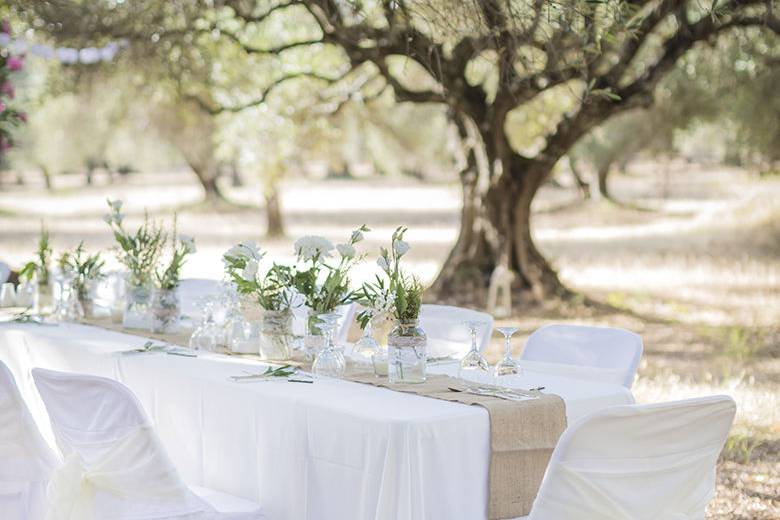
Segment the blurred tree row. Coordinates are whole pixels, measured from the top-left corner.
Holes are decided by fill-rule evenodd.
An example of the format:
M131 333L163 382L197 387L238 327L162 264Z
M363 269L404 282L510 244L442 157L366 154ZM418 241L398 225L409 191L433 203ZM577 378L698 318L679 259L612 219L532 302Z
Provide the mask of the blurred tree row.
M306 158L325 158L329 170L352 174L354 164L373 164L371 169L425 174L431 164L458 171L464 192L460 235L433 288L442 297L481 293L495 267L505 265L516 275L516 286L541 299L551 294L567 294L549 263L537 249L531 235L531 202L560 160L591 164L602 192L608 196L607 177L613 166L652 146L668 148L676 132L693 124L721 124L735 130L742 160L771 157L777 150L777 120L767 108L777 109L771 86L777 78L778 20L771 0L717 0L708 4L688 0L539 2L535 0L404 1L294 0L191 0L115 2L44 0L33 4L11 1L16 16L37 35L65 45L125 38L130 46L119 62L100 71L118 77L128 70L138 79L132 83L158 131L181 152L210 198L221 199L217 178L225 163L231 171L252 171L262 174L270 233L283 231L277 182L285 173L301 169ZM332 140L335 134L357 138L347 152ZM426 160L409 160L417 153Z

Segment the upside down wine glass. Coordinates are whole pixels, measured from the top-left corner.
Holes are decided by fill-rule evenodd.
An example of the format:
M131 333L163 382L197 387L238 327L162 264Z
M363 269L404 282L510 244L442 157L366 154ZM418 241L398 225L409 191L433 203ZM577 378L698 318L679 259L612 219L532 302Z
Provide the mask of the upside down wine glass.
M480 328L486 325L483 321L465 321L464 324L469 328L471 336L471 348L464 358L460 361L459 376L462 379L469 379L469 375L473 379L479 379L483 376L489 373L489 365L484 356L480 353L477 343L477 333Z
M317 314L319 322L318 326L322 332L325 339L325 346L317 355L312 368L314 375L337 378L342 378L346 368L346 362L343 353L335 348L332 339L333 332L339 317L339 313Z
M497 327L496 329L504 336L505 346L504 357L495 365L494 372L495 377L519 375L521 371L520 367L517 362L513 359L510 339L513 334L519 330L519 328L510 326L506 327Z

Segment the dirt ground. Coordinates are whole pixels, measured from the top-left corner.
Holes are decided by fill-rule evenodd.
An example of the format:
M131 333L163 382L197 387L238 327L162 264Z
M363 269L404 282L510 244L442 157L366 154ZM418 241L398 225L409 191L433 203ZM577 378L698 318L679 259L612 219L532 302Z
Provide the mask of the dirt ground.
M761 179L742 170L677 163L632 165L627 175L615 175L610 179L617 204L601 200L580 201L573 189L546 186L535 203L534 232L541 249L552 259L566 285L606 306L587 306L577 301L539 306L518 306L512 319L502 320L523 327L514 347L518 354L527 335L545 322L569 322L622 326L642 335L646 350L633 391L640 403L719 393L731 394L738 403L738 417L719 465L717 495L709 507L708 520L780 519L780 181L778 177ZM244 205L218 208L199 204L200 192L187 172L151 174L136 174L111 186L105 177L85 188L81 176L58 177L53 194L38 185L0 187L0 258L17 266L31 256L41 220L50 228L55 249L73 247L83 240L89 249L110 247L110 236L102 217L107 196L125 199L130 226L142 220L145 207L155 218L167 218L178 210L180 230L196 236L199 252L186 267L185 276L221 277L220 253L239 240L257 239L275 260L291 260L293 239L306 234L322 234L337 242L345 239L351 229L365 222L372 230L363 248L374 255L398 224L409 225L410 267L425 280L432 280L457 235L459 187L400 179L289 181L283 191L288 239L264 240L260 187L229 188L230 198ZM370 276L375 267L368 261L355 272L356 280ZM500 345L496 336L489 352L490 359L498 358Z

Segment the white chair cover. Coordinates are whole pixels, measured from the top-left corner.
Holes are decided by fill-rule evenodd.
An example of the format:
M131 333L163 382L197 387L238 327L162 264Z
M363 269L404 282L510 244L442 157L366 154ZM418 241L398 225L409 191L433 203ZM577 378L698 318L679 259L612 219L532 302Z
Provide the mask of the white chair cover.
M494 322L493 317L489 314L473 310L453 306L429 304L422 304L420 314L420 325L427 335L427 357L438 357L451 355L462 356L470 349L471 342L470 331L463 321L480 321L485 323L478 335L478 344L480 351L484 351L489 344Z
M57 458L43 439L16 385L14 378L7 366L0 361L0 517L4 520L40 520L44 517L46 497L46 488L53 469L59 464Z
M713 496L715 483L715 464L724 444L736 411L735 402L729 396L714 396L660 404L616 406L589 415L571 425L559 439L528 520L568 519L589 520L703 520L706 506Z
M55 435L65 458L65 464L56 471L49 488L49 505L46 520L163 519L170 518L200 520L223 519L252 519L263 518L255 508L239 513L221 513L186 487L163 448L138 401L129 389L117 381L95 376L75 375L33 368L33 378L49 413Z
M183 315L196 318L200 316L202 312L197 305L199 299L207 296L219 294L220 290L221 281L212 279L185 278L181 280L177 289L181 305L181 311Z
M642 340L640 336L624 329L603 327L555 324L542 327L531 334L526 343L521 359L529 361L574 365L582 367L590 367L594 369L593 378L607 382L613 382L631 388L643 350Z
M338 345L343 345L347 340L351 325L355 318L358 306L354 303L338 306L335 312L339 312L339 319L337 323L337 328L334 333L333 340ZM292 308L293 316L293 324L292 326L293 334L297 336L304 336L306 332L309 308L304 305L302 299L297 301Z
M0 261L0 284L5 283L8 279L10 275L11 271L11 269L9 265L4 262Z

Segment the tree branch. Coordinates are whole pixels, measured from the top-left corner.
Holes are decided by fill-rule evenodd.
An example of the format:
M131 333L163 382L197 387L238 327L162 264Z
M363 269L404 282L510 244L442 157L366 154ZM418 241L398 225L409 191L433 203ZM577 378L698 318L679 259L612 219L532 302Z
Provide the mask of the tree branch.
M277 88L283 84L289 81L301 78L308 78L313 79L331 84L337 83L349 74L350 70L335 78L312 72L300 72L288 74L277 79L264 88L259 96L248 102L236 105L229 106L215 105L194 94L183 94L185 98L198 104L203 110L212 115L217 115L223 113L232 113L239 112L245 109L263 104L271 93Z

